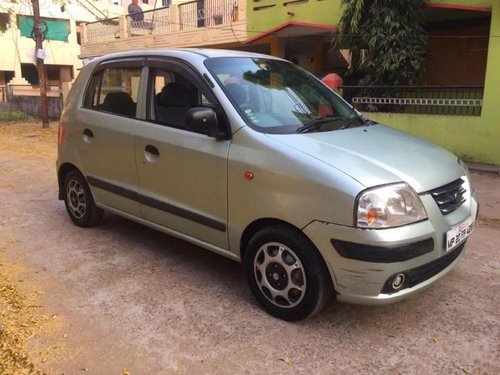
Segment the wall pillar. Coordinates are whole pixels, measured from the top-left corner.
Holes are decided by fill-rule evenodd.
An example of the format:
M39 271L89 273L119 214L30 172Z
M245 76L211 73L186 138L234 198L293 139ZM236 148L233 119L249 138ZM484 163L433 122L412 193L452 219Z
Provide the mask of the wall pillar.
M317 75L322 72L323 68L323 60L324 56L325 46L323 42L316 42L314 48L314 69L313 74Z
M233 15L233 22L246 20L247 16L247 1L245 0L239 0L237 5L238 7L237 11L235 15Z
M29 85L28 81L22 77L21 64L19 53L20 53L19 48L19 37L20 33L17 24L16 16L11 14L10 23L13 30L12 35L15 35L12 41L14 45L12 49L14 52L14 77L7 83L14 85Z
M127 18L125 15L121 15L119 18L119 35L121 39L124 39L128 37L128 31Z
M87 28L86 23L84 23L80 25L81 35L81 45L85 45L88 44L88 39Z
M61 92L63 100L63 103L65 103L70 90L73 83L73 81L69 81L71 82L63 82L61 86Z
M71 67L69 66L61 66L60 71L60 79L61 83L66 82L68 82L72 81L72 74Z
M285 58L285 45L284 40L274 36L270 36L269 38L271 55L276 57Z
M173 4L169 7L170 27L170 31L179 31L181 28L181 23L180 10L178 5L177 4Z
M500 107L498 106L498 102L500 95L500 38L497 37L500 35L500 0L492 0L492 9L487 61L485 81L483 98L482 117L490 120L491 126L500 127Z

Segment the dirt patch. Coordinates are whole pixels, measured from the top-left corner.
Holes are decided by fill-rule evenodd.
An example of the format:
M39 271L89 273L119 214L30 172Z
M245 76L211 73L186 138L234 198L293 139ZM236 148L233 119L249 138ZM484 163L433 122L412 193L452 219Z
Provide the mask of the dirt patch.
M52 121L49 128L43 129L40 124L35 122L23 123L9 122L11 123L0 123L0 149L6 151L26 157L34 156L38 158L51 159L55 160L57 153L57 148L55 147L57 140L58 123Z
M478 221L478 225L482 227L486 227L500 230L500 219L492 218L479 218Z
M39 297L43 292L39 290L27 278L28 272L16 264L9 263L3 259L2 254L4 248L0 246L0 309L1 313L0 336L0 374L42 374L43 372L36 368L28 349L28 344L30 340L39 336L42 332L46 333L55 330L57 325L54 321L55 317L51 317L43 312ZM48 357L55 348L41 348L39 354L41 362L47 362Z
M480 219L463 258L454 270L422 293L390 306L330 305L325 311L309 320L291 324L270 317L257 305L247 287L242 266L190 244L108 213L100 227L85 229L73 226L57 196L57 180L55 166L57 143L57 123L52 123L50 129L42 129L40 124L0 124L0 318L3 335L0 342L0 373L9 375L45 373L50 374L257 374L272 372L278 374L358 374L373 373L396 374L500 374L499 356L500 264L500 179L473 173L472 178L481 202ZM24 368L7 368L7 361L24 363Z
M18 242L15 238L0 238L0 310L1 314L0 331L0 374L40 374L44 373L35 363L47 363L63 345L53 344L54 340L41 340L41 335L54 334L58 331L58 324L56 316L52 316L45 312L40 302L43 292L39 286L31 281L30 270L23 268L20 264L8 262L3 256L4 251L16 246ZM21 123L0 123L0 148L3 153L8 153L31 163L41 159L54 159L56 155L54 141L57 136L57 123L52 123L50 129L42 129L40 124L33 122ZM27 179L26 184L19 185L7 177L14 171L13 167L0 163L0 188L6 189L17 195L24 193L41 178L41 174L33 174ZM42 341L52 342L44 346ZM23 249L15 249L21 253Z

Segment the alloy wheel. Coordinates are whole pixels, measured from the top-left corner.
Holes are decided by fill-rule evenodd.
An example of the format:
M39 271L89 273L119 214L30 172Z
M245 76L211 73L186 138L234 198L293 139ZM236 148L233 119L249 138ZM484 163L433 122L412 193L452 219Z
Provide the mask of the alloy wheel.
M254 273L257 284L261 291L271 303L282 308L291 308L296 306L303 300L306 290L306 277L304 268L299 258L290 248L283 244L275 242L270 242L261 246L257 252L254 261Z

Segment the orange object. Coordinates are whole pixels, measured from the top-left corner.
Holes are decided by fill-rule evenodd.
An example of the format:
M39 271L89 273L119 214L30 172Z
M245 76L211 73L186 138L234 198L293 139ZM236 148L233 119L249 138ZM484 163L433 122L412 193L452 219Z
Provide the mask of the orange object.
M336 90L340 87L343 86L343 80L341 76L335 73L330 73L323 77L321 81L329 87L334 90Z
M367 217L368 224L372 224L377 220L378 216L376 209L372 208L370 209L369 209Z

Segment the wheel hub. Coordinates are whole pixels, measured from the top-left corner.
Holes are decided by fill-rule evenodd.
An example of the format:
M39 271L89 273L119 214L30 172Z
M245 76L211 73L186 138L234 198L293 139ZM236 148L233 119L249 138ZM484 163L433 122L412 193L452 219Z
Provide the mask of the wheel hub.
M79 181L75 180L71 180L68 184L66 190L66 194L68 206L69 210L72 215L78 219L81 219L85 214L87 210L86 203L87 205L86 199L85 192L82 186Z
M286 271L284 267L277 263L270 263L266 268L266 274L267 280L272 287L278 290L284 290L288 284L288 280Z
M306 283L305 270L298 256L290 248L283 244L274 242L269 242L260 247L255 256L254 261L254 272L257 284L261 292L271 303L282 308L291 308L298 305L303 299L306 291Z

